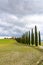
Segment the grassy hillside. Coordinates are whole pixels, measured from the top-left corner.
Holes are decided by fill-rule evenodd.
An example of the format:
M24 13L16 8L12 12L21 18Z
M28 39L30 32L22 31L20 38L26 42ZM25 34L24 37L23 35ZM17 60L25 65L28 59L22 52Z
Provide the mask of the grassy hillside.
M12 40L8 39L1 39L0 42L0 65L37 65L38 61L39 61L43 60L43 49L39 49L38 47L31 47L30 45L30 47L26 45L17 43L16 41L11 39ZM40 65L42 65L41 63Z

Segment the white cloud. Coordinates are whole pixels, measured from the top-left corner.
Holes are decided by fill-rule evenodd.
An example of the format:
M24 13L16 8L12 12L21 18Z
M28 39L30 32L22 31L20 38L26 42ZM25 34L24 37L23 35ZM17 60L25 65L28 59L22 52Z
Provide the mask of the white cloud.
M38 23L43 23L43 15L42 14L40 15L36 14L34 15L30 15L24 16L21 20L22 22L25 21L30 24L31 23L35 23L33 24Z
M38 32L40 30L41 31L41 36L42 36L43 32L42 30L43 30L43 15L37 15L35 14L35 15L27 15L28 16L18 17L16 15L9 14L8 13L6 14L6 13L2 14L2 17L0 17L0 33L2 36L5 35L5 36L7 35L7 36L13 36L14 35L14 36L19 36L22 35L22 33L26 32L27 31L31 30L33 28L33 30L35 25L38 27ZM1 15L0 16L1 16Z
M42 38L43 38L43 0L0 0L0 36L5 36L3 35L7 36L5 35L10 36L14 36L12 35L16 36L20 36L23 32L30 30L32 27L33 29L36 24L38 28L38 32L40 29Z

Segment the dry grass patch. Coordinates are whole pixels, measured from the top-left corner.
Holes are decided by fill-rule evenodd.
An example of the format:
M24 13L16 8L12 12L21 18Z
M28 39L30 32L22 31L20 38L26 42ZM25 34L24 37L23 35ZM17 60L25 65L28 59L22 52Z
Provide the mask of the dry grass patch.
M17 43L15 40L3 40L3 43L1 40L0 45L1 45L3 46L0 46L0 65L37 65L37 61L40 59L41 55L43 60L43 53L39 48L33 47L29 47L29 46ZM3 44L1 44L1 43L2 43Z

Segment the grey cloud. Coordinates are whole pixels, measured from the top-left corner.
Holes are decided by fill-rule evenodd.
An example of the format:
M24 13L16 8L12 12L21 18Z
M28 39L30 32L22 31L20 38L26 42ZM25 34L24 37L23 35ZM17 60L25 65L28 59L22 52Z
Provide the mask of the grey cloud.
M37 17L33 15L33 16L30 16L30 19L29 16L24 16L22 18L20 18L14 15L8 14L7 13L2 14L2 16L0 15L0 36L21 36L25 31L29 31L31 27L32 28L36 24L40 30L42 34L43 33L42 31L42 28L43 28L43 24L40 25L41 22L43 21L43 17L42 20L41 19L39 19L40 17L38 14ZM40 22L36 22L36 21L39 21L40 20ZM34 17L36 18L34 19ZM34 20L32 21L32 20ZM35 21L35 23L34 22ZM32 17L33 17L33 18ZM38 18L38 19L37 18ZM36 19L37 19L37 20ZM35 20L36 20L36 21ZM34 23L34 24L33 24Z
M28 30L29 30L29 26L31 28L31 26L32 26L36 24L37 25L40 24L41 22L38 22L39 21L39 19L38 20L36 20L37 18L34 19L34 16L33 19L31 19L31 16L29 21L29 17L27 15L33 15L33 14L43 14L43 0L0 0L0 34L2 36L6 35L6 36L12 36L12 35L19 36L24 32ZM43 28L43 26L40 25L40 26L37 26L41 28L42 27ZM43 33L41 29L40 29L42 34ZM41 21L43 21L43 20L40 19ZM38 15L37 16L40 18L39 16L41 15L38 16ZM42 25L43 25L43 22L42 22ZM33 25L31 25L32 23ZM36 21L37 21L37 24ZM25 17L25 16L27 16ZM26 18L27 17L27 19ZM14 17L14 18L13 17ZM17 18L17 19L16 19ZM28 22L27 22L28 21ZM35 21L35 22L34 21ZM34 23L34 24L33 23ZM1 33L2 32L2 33Z
M27 14L25 15L29 14L42 13L43 13L43 1L41 0L9 0L9 6L12 11L14 11L14 13L23 15Z
M0 15L0 27L1 29L0 29L0 35L6 35L7 36L7 35L9 36L9 35L12 36L12 35L18 36L19 35L20 36L20 34L22 34L23 30L22 30L22 26L24 30L24 25L23 25L24 23L21 22L21 20L19 18L17 19L17 17L10 14L6 14L5 12L4 14ZM15 34L15 32L17 33ZM17 20L16 19L17 19Z
M33 14L39 14L43 13L43 0L0 0L0 12L1 10L5 12L6 12L20 16L24 15Z

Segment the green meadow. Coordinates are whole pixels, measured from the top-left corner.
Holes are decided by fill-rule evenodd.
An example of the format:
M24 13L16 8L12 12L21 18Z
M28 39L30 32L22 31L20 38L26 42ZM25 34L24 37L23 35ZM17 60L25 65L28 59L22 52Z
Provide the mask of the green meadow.
M22 44L17 42L16 40L13 40L13 39L0 39L0 65L43 65L43 49L39 48L39 47L35 47L35 46L28 46L28 45ZM42 46L43 46L43 43L42 43ZM42 62L41 61L42 61ZM39 62L40 62L40 63ZM39 63L39 64L38 64Z

